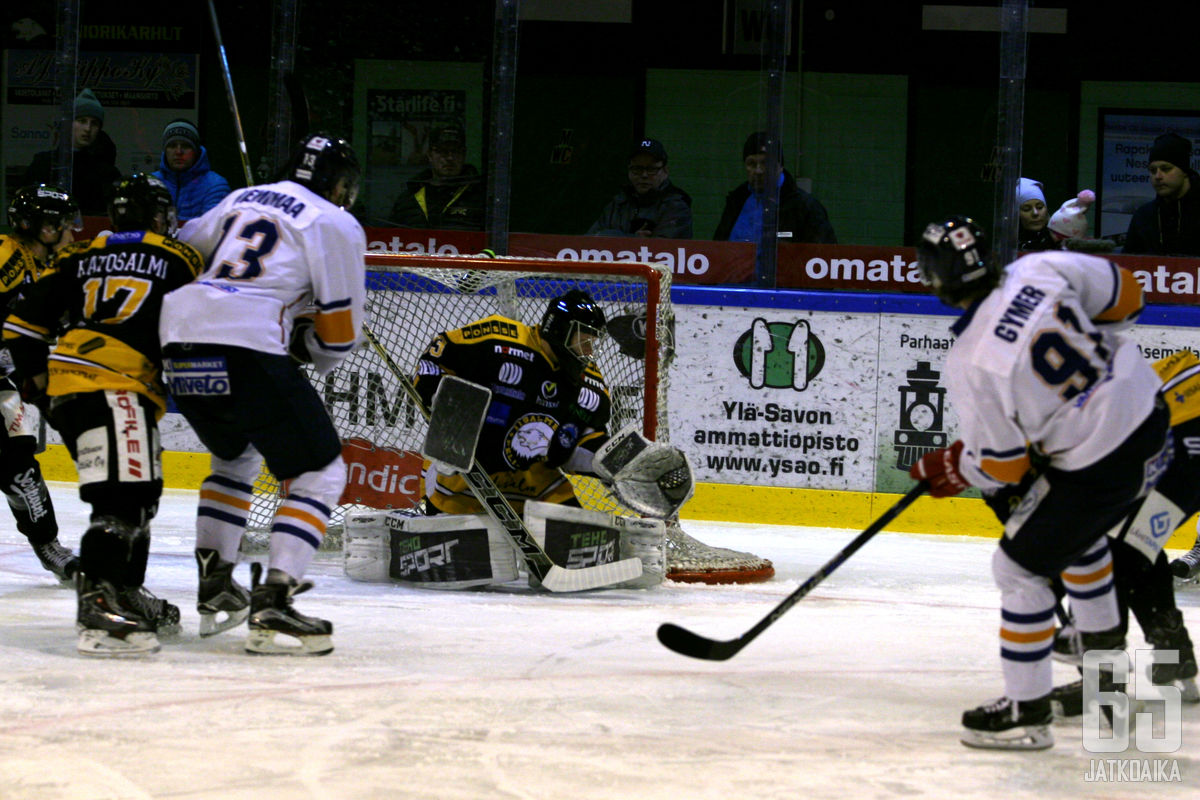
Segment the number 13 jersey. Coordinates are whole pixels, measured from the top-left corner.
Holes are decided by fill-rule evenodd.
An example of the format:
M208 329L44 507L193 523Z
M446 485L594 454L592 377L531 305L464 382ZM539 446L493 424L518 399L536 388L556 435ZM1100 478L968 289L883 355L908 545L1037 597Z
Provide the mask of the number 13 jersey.
M1048 457L1055 468L1071 471L1088 467L1120 445L1151 413L1160 381L1133 341L1118 331L1131 325L1143 307L1142 289L1131 272L1099 257L1066 252L1041 252L1023 257L1011 263L1000 286L965 312L952 328L957 338L945 364L949 397L959 418L959 432L965 446L963 466L969 482L986 490L1019 481L1030 465L1029 447Z
M197 281L168 295L164 301L160 332L163 343L222 344L286 356L295 317L302 312L315 314L316 347L308 347L316 368L323 374L332 369L354 350L363 320L366 239L362 227L352 215L298 183L284 181L235 191L207 213L185 224L178 237L196 247L206 259L207 267Z

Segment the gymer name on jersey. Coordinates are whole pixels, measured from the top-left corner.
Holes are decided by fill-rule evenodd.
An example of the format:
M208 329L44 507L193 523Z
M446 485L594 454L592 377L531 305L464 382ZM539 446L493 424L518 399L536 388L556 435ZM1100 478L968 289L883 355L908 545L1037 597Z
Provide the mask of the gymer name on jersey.
M307 207L304 202L293 196L280 192L263 189L249 189L239 194L234 203L253 203L278 209L296 219Z
M999 323L994 329L994 334L999 338L1007 342L1014 342L1018 337L1018 331L1013 328L1022 328L1039 304L1045 297L1045 291L1027 285L1022 287L1004 313Z

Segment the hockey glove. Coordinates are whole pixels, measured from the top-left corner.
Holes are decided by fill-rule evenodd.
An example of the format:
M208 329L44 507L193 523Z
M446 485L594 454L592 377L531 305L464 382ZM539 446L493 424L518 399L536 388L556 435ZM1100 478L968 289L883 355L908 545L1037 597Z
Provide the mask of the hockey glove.
M961 440L955 442L948 448L944 448L928 453L912 466L910 476L917 480L926 481L929 486L929 494L933 497L937 498L954 496L969 488L969 484L959 470L959 462L964 445Z
M309 351L306 339L307 332L315 327L315 320L312 316L300 315L293 320L293 326L289 343L289 353L294 360L302 364L311 364L313 360Z

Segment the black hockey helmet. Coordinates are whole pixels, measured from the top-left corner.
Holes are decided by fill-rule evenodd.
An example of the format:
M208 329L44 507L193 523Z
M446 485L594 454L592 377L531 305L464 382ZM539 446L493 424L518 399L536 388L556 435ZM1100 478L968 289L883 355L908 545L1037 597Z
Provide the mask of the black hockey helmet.
M156 219L162 214L162 224L166 227L156 232L173 235L177 225L174 203L165 184L158 178L146 173L134 173L117 181L108 205L110 219L115 231L153 230Z
M587 292L575 288L552 300L545 311L539 329L541 337L549 344L572 377L577 379L592 360L592 352L595 345L604 335L606 330L606 320L603 312Z
M918 247L918 265L922 282L933 289L934 293L946 304L956 306L962 302L984 296L999 283L1001 270L990 257L990 245L982 228L970 217L952 216L938 222L930 223L923 232Z
M37 239L44 225L50 224L60 231L68 227L78 230L82 229L82 222L77 205L67 192L53 185L47 184L40 184L20 188L15 194L8 208L8 222L14 233L27 239Z
M341 178L347 178L347 194L339 205L343 208L350 208L356 200L361 169L353 149L346 139L327 133L313 133L303 138L285 168L285 178L307 187L315 193L333 201L331 196Z

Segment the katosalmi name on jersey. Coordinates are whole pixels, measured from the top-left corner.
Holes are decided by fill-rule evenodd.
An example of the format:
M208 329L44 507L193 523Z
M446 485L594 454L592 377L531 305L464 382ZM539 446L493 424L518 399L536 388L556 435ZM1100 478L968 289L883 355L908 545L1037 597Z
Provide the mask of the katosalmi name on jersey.
M353 351L363 319L366 235L354 216L298 183L284 181L234 192L207 213L187 223L178 235L206 256L208 267L198 280L166 297L160 330L163 341L226 344L282 355L286 355L294 318L302 312L314 314L316 335L308 347L318 371L327 372Z
M952 326L957 338L946 363L948 394L960 420L959 432L965 446L962 462L965 477L984 490L1019 481L1030 466L1029 447L1049 456L1054 467L1075 471L1095 462L1113 450L1148 417L1160 380L1121 329L1131 325L1143 307L1141 287L1131 273L1099 257L1065 252L1045 252L1022 257L1009 266L1003 284L966 313Z

